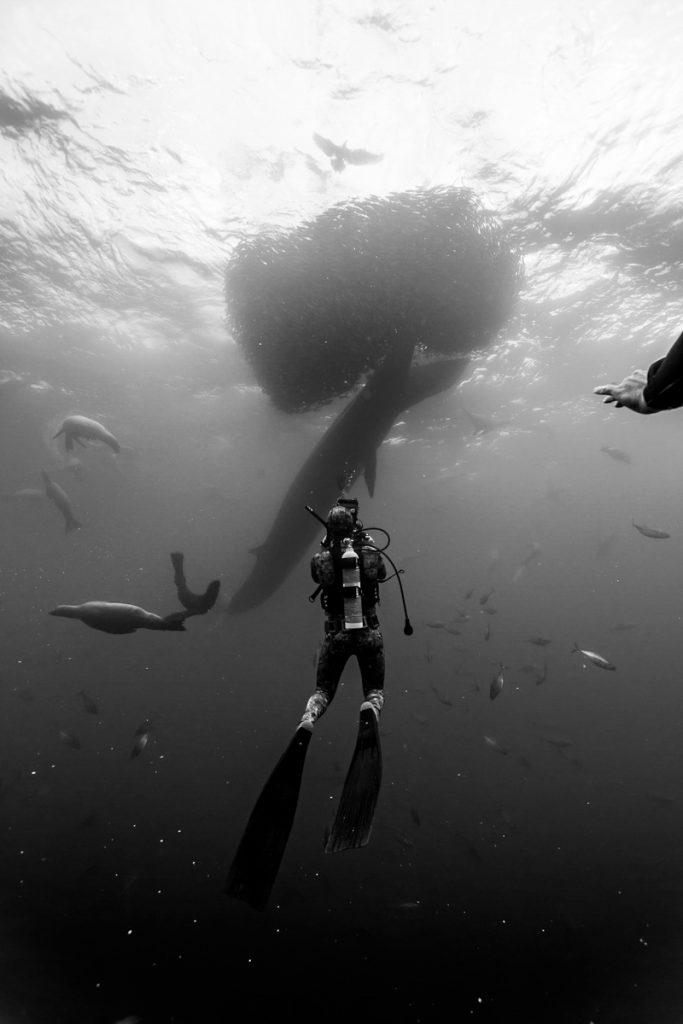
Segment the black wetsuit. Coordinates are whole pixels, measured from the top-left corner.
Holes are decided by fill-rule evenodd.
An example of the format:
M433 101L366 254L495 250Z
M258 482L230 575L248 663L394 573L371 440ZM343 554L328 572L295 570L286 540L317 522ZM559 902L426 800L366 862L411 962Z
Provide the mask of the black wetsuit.
M383 639L376 611L378 600L378 582L386 578L386 568L380 554L372 546L372 537L359 531L354 538L354 548L359 557L364 628L348 630L344 625L344 601L341 580L341 554L338 544L314 556L311 563L311 573L315 582L322 585L321 602L326 614L325 633L317 663L315 692L309 699L302 721L307 721L312 725L325 711L334 697L344 668L349 658L354 655L358 660L365 700L371 702L379 716L382 709L385 668ZM325 570L325 565L334 567L333 581Z
M676 408L683 406L683 332L673 345L666 356L654 362L648 369L647 382L643 393L643 397L647 405L654 411L659 411Z

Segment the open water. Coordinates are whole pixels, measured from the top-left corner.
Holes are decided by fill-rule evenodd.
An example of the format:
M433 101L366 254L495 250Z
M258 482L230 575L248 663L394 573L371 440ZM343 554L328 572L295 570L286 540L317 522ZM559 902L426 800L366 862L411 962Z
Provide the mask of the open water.
M683 1017L683 854L681 613L681 412L643 418L601 404L591 389L662 356L681 329L683 137L681 133L683 10L676 0L469 2L118 2L3 0L0 15L0 491L38 488L43 467L67 490L84 527L67 535L52 504L9 499L0 506L0 1013L4 1024L289 1020L564 1022L568 1024L678 1024ZM255 798L295 727L312 686L321 624L305 557L270 601L242 616L228 616L224 603L246 576L291 479L344 401L298 416L275 411L227 329L223 274L237 243L265 229L293 227L338 202L440 184L471 188L514 234L526 271L519 302L492 347L476 355L461 385L405 414L381 448L374 499L357 483L363 522L389 529L416 633L405 638L399 595L388 584L380 608L387 655L383 788L370 844L361 851L327 857L321 848L353 747L361 689L354 666L310 745L298 814L269 909L261 914L222 895L225 876ZM55 604L97 599L131 602L165 614L177 608L168 554L182 549L193 590L220 576L223 596L210 614L188 620L187 631L113 637L46 614ZM91 445L70 462L52 435L71 412L105 422L124 446L121 456ZM313 132L384 157L337 172L313 141ZM605 672L571 650L575 643L610 658L617 671ZM151 721L147 748L131 759L136 728ZM503 663L505 688L492 703L488 687ZM657 541L635 531L632 520L670 533ZM466 410L492 422L478 434Z

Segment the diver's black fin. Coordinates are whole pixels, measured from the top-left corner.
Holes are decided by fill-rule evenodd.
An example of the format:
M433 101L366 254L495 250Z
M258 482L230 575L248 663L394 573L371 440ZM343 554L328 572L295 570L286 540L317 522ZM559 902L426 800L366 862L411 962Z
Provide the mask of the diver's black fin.
M252 812L229 871L224 890L225 894L244 901L257 911L265 909L280 866L296 812L306 754L312 733L307 728L299 727L262 790Z
M364 477L370 498L373 497L375 488L377 469L377 453L374 449L369 455L364 467Z
M339 852L364 846L369 840L382 777L382 759L377 716L371 704L365 702L361 708L358 736L353 756L345 782L334 822L325 845L325 853Z

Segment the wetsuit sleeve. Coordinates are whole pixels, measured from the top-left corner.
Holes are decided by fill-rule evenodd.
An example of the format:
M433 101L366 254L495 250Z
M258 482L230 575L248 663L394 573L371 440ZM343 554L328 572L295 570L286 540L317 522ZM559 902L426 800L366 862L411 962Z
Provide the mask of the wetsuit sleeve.
M647 405L654 411L677 408L683 406L683 332L678 338L666 356L654 362L648 369L647 382L643 392L643 397Z

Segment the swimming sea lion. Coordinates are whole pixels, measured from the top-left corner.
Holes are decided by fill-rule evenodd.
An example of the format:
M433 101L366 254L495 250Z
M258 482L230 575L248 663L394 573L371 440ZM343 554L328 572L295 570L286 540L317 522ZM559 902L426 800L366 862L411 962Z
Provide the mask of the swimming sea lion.
M204 594L195 594L188 589L185 578L184 569L184 554L179 552L175 552L170 555L174 569L174 580L177 590L179 601L187 610L192 615L204 614L213 607L217 599L220 588L220 581L214 580L208 586Z
M79 619L92 628L113 634L125 634L134 632L139 629L170 631L184 631L185 613L176 613L163 617L130 604L95 601L91 601L78 605L59 605L48 613L55 616Z
M45 491L46 495L57 507L64 517L65 521L65 532L80 528L83 525L74 516L70 500L65 491L57 484L52 481L49 475L46 471L40 470L45 484Z
M72 451L75 440L84 447L86 447L81 439L101 441L106 444L116 453L120 453L120 445L116 438L103 426L99 422L80 415L74 415L68 417L64 420L60 429L54 436L55 439L64 433L65 439L65 447L67 451Z

